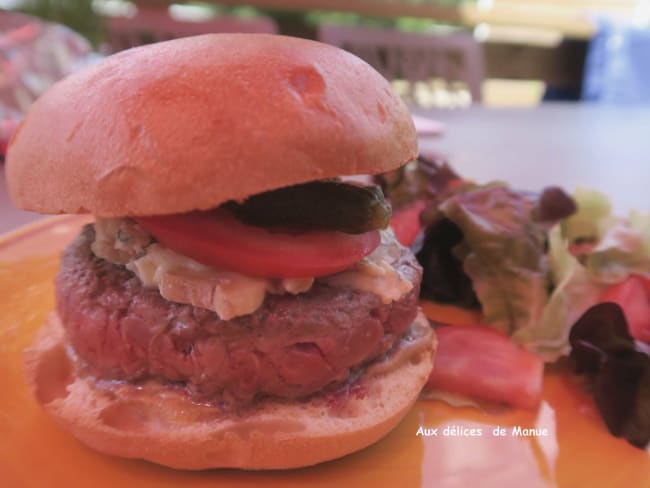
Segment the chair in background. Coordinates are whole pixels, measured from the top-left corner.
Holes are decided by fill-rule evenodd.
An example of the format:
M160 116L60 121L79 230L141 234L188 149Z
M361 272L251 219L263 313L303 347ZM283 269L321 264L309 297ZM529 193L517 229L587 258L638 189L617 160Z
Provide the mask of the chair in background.
M342 48L362 58L389 80L406 79L412 91L418 82L426 82L434 78L440 78L449 83L464 83L471 95L472 102L481 102L481 84L484 77L484 60L481 45L474 40L471 34L463 32L437 35L431 34L408 33L394 30L354 26L330 25L320 25L318 32L319 40Z
M136 14L132 17L112 17L107 20L109 44L112 51L114 52L145 44L178 38L210 33L264 33L275 34L278 30L277 26L272 19L262 16L250 19L241 19L233 17L217 17L203 21L190 21L178 20L171 17L166 9L151 9L139 8Z

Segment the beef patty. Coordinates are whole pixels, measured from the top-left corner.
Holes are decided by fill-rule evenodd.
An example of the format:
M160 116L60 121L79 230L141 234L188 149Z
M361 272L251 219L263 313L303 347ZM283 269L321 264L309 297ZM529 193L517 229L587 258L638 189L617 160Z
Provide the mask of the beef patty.
M376 294L349 288L330 287L316 281L310 291L299 295L268 295L260 308L253 313L226 321L213 312L189 305L167 301L154 289L144 288L139 279L125 267L97 258L90 249L95 229L90 224L64 252L61 269L56 279L56 292L58 311L75 352L87 366L90 373L102 378L134 381L155 378L184 384L194 399L246 403L258 396L269 395L286 398L305 397L333 383L346 381L351 370L381 356L406 332L416 315L421 269L410 251L406 250L393 265L414 284L412 290L397 301L385 305Z

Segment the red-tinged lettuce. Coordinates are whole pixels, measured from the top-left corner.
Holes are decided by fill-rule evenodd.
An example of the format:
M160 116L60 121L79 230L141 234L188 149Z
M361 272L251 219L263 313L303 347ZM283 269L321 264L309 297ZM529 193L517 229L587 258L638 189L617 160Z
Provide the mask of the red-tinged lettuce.
M460 228L463 236L463 244L455 248L457 256L462 259L464 270L471 280L477 296L481 304L485 322L504 333L510 334L519 329L528 327L537 322L546 303L549 285L545 252L545 229L532 220L531 213L536 204L534 196L515 191L504 185L489 185L460 193L444 201L439 210Z
M548 257L554 288L537 326L514 334L515 338L540 354L548 361L553 361L569 351L568 337L572 326L587 309L602 300L603 294L613 285L622 283L632 274L650 276L650 214L632 211L627 219L612 216L610 201L602 194L591 190L577 189L574 196L578 206L578 212L564 221L550 232Z
M479 186L469 184L457 187L441 202L425 213L426 230L423 245L417 256L424 268L422 289L425 296L434 300L466 305L480 304L487 324L508 334L534 327L538 322L546 305L551 284L546 254L548 226L553 222L573 212L576 208L570 197L558 188L549 188L541 194L513 190L502 182Z
M448 218L443 217L434 221L426 228L421 248L416 255L423 268L423 278L421 286L421 296L439 302L452 304L467 308L480 309L481 305L475 292L470 278L464 271L462 258L455 254L455 249L463 242L463 234L460 228Z
M487 324L513 336L514 340L541 355L549 363L569 353L569 333L576 320L590 307L598 302L608 287L627 278L631 273L650 276L650 215L634 212L626 219L612 217L610 201L595 191L577 190L575 201L558 188L549 188L538 194L514 190L503 184L476 185L466 184L449 191L422 214L426 229L421 249L417 256L424 268L422 291L424 298L482 309ZM561 226L556 225L562 219Z
M624 314L619 305L609 302L598 304L588 309L577 321L570 332L571 356L577 372L587 376L595 402L608 428L613 435L624 438L637 447L645 448L650 441L650 357L645 353L636 349L634 340L630 335Z
M384 193L389 199L394 208L398 209L417 200L436 201L444 195L452 185L463 180L459 176L444 160L419 156L417 160L390 172L374 176L375 182L380 185Z

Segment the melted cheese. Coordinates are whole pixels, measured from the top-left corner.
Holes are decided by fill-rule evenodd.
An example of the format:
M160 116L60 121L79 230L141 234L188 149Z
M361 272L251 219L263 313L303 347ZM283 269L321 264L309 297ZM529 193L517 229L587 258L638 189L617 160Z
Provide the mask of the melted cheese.
M381 231L381 245L372 253L356 263L347 270L336 274L320 278L318 279L331 286L340 287L348 287L373 293L379 296L385 304L398 300L412 289L412 283L392 266L400 256L402 251L400 245L395 238L392 231Z
M280 294L288 293L297 294L308 291L314 282L314 278L270 279L248 276L235 272L204 265L155 242L137 223L129 219L106 219L98 218L95 227L96 237L91 250L99 257L115 263L124 265L138 277L145 287L158 289L163 297L173 302L189 304L214 311L223 319L227 320L254 312L263 302L267 293ZM381 245L372 253L344 272L317 279L332 287L349 287L374 293L386 304L399 299L412 288L412 284L392 266L401 254L401 248L390 231L382 231Z
M226 320L254 312L263 303L266 293L290 293L295 294L310 290L314 278L288 279L268 279L248 276L238 273L206 266L159 244L155 243L148 247L145 255L126 264L127 268L135 273L146 287L158 288L162 296L171 301L189 304L214 311L222 318Z

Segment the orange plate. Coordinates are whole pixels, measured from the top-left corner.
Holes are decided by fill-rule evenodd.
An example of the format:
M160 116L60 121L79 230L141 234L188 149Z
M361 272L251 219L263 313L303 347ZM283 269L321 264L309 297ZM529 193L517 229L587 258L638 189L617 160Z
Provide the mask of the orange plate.
M377 444L359 453L314 467L286 472L242 472L234 470L195 472L176 471L140 461L117 459L93 452L62 431L39 409L22 380L21 353L53 305L52 279L57 270L58 252L77 232L87 217L55 217L10 234L0 240L0 487L136 487L295 486L315 485L345 487L518 487L650 487L650 457L648 452L636 449L608 434L589 397L575 386L575 380L563 373L547 373L544 385L544 400L538 412L512 411L489 413L469 407L453 408L441 402L421 400L395 431ZM513 436L512 429L516 427L546 429L549 435L533 437ZM472 315L449 315L451 321L469 321ZM420 426L425 433L438 429L437 436L417 436ZM426 305L427 312L439 315L442 310ZM506 430L504 436L493 435L498 426Z

